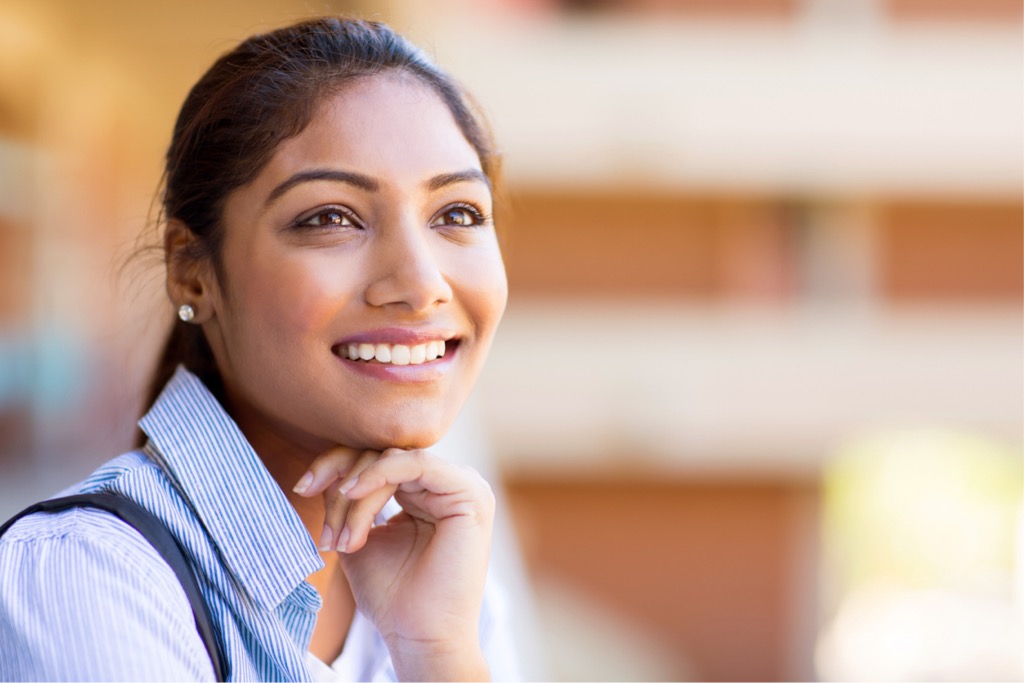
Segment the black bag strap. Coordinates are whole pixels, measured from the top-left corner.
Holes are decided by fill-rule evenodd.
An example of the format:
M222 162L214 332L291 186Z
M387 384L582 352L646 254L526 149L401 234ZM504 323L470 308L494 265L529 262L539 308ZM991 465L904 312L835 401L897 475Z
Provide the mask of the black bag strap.
M158 552L176 575L191 605L197 630L209 654L217 681L226 681L229 674L228 664L218 644L209 608L200 591L198 583L181 547L162 522L139 504L127 498L112 494L99 493L75 495L43 501L29 506L0 526L0 537L20 518L39 512L52 513L78 507L97 508L113 514L138 531Z

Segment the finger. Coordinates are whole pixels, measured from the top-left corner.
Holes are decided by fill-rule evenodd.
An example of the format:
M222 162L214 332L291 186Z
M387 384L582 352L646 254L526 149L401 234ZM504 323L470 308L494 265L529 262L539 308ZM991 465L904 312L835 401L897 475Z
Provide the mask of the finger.
M324 526L319 545L319 550L331 550L336 547L347 518L352 501L339 491L339 487L344 485L352 478L356 477L381 456L379 451L367 450L362 452L354 462L341 477L340 483L335 480L335 485L329 487L324 493L325 503L325 515Z
M462 515L493 517L494 496L487 482L471 468L450 463L422 450L403 451L392 449L340 489L349 499L358 500L385 486L396 486L407 512L431 521ZM405 506L407 500L413 509ZM422 492L428 495L414 495Z
M365 545L376 518L395 493L397 486L385 486L376 490L357 501L352 501L348 510L344 526L338 539L337 548L339 552L354 553Z
M310 465L309 469L299 480L293 489L294 492L305 497L310 497L321 494L331 484L347 475L362 452L343 446L336 446L316 457Z

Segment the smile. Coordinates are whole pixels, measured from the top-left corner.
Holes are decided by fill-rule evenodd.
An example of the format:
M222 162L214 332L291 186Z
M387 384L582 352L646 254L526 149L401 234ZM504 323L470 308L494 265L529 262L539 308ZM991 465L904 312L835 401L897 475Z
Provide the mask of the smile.
M368 363L393 365L398 366L417 365L443 358L446 352L446 340L433 340L428 342L414 345L377 343L349 343L338 348L337 353L343 357L353 361L360 361Z

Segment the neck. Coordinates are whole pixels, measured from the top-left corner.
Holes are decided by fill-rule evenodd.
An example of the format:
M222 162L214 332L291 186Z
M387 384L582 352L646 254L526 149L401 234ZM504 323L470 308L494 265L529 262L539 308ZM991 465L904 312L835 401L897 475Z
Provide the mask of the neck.
M308 447L303 447L283 437L277 432L266 427L266 421L258 419L247 419L239 414L235 419L243 433L289 502L298 514L303 524L316 544L323 529L325 514L325 502L323 496L303 497L293 491L294 486L307 471L318 452Z
M287 438L269 424L269 420L260 416L228 408L249 443L298 515L314 543L318 544L324 526L325 514L325 502L322 496L304 497L295 493L292 488L308 470L315 457L326 449L328 445L306 444ZM337 564L337 553L320 553L326 565L325 570L332 570ZM318 575L326 572L322 570Z
M304 497L294 493L293 488L315 459L333 444L308 442L300 438L289 438L287 430L275 428L272 420L244 407L244 402L234 402L226 390L222 402L297 514L315 544L319 542L324 526L326 508L323 496ZM321 597L323 606L318 615L309 646L311 652L329 664L340 654L355 611L355 604L338 553L333 551L319 553L325 567L306 578Z
M307 470L316 454L296 447L264 429L246 430L246 425L238 424L287 499L297 513L314 542L318 544L325 520L325 502L322 496L304 497L294 493L293 487ZM323 607L319 613L309 646L311 652L329 664L340 655L355 609L354 601L337 552L328 551L319 553L325 567L306 578L321 597Z

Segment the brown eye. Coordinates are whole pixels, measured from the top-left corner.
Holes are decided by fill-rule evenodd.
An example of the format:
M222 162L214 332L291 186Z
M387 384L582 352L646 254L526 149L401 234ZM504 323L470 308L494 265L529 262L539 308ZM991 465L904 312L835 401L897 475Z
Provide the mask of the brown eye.
M468 226L475 223L475 218L466 209L453 209L446 212L444 215L446 223L455 225Z
M327 212L325 213L319 214L315 217L318 221L318 225L345 225L348 221L347 217L339 212Z
M295 226L301 228L313 228L354 227L354 223L352 218L348 212L338 208L325 208L300 218L295 222Z
M431 225L438 226L473 227L484 223L487 219L480 212L473 207L468 205L458 205L445 208L435 219Z
M303 222L304 225L321 226L340 226L350 224L349 218L339 211L327 211L315 215Z

